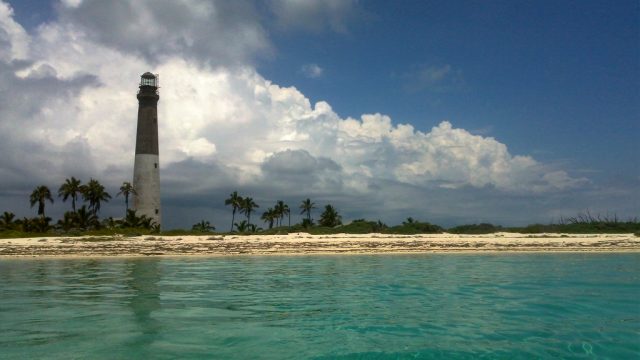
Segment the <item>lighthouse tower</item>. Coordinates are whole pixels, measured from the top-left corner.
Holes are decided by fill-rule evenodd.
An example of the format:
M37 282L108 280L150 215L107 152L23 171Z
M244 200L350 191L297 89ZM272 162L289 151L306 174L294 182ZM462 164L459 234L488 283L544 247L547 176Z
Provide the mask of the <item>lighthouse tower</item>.
M141 77L137 98L139 102L134 169L133 184L135 191L133 202L133 207L136 211L138 216L144 215L150 218L160 226L161 222L159 161L158 126L157 111L159 76L146 71Z

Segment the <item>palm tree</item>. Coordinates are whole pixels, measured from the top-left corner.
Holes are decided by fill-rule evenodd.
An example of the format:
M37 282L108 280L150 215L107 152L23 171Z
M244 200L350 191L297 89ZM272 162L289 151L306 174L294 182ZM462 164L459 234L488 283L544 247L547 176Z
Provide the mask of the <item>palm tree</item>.
M288 226L290 229L291 224L290 214L291 213L290 210L289 206L286 204L284 204L283 209L283 216L286 215L288 216Z
M141 219L141 218L137 216L136 211L130 209L126 211L126 213L125 218L121 220L118 222L121 228L135 228L140 227Z
M320 226L333 227L341 224L341 217L335 208L331 205L326 205L324 211L321 215L319 222Z
M264 222L269 224L269 229L272 229L274 221L277 217L277 216L273 208L270 208L262 214L261 218Z
M237 227L238 232L243 233L247 230L249 225L247 221L245 220L243 220L239 223L235 223L236 229Z
M279 218L279 225L282 226L282 219L283 219L285 215L289 214L290 216L290 210L287 204L280 200L278 200L274 208L277 218ZM290 220L289 222L289 227L290 225Z
M58 228L59 228L65 231L68 231L73 228L77 226L78 221L77 220L78 216L76 212L70 211L66 211L68 212L65 212L62 219L58 220L57 224Z
M115 222L122 228L143 228L151 230L154 232L160 231L157 223L153 221L153 219L144 215L138 216L135 210L127 210L125 218Z
M94 179L90 179L90 180L87 184L82 186L82 195L85 201L89 201L89 207L93 214L97 216L101 206L101 202L107 202L111 197L105 190L104 186Z
M416 224L417 222L416 220L411 217L408 217L405 222L404 220L402 223L404 225L409 225Z
M43 219L45 216L45 201L48 200L52 203L54 202L50 191L48 187L42 185L37 187L36 187L30 196L30 203L32 208L38 202L38 213Z
M123 182L121 187L120 188L120 192L115 196L123 195L125 199L126 210L125 213L129 210L128 205L128 200L130 195L137 195L137 193L133 186L132 186L130 182Z
M37 232L44 233L48 231L51 227L49 224L52 219L50 217L46 217L42 216L43 217L38 217L33 219L31 224L32 228L31 230Z
M71 179L67 178L63 184L60 187L58 191L58 196L62 197L63 203L70 197L72 201L72 209L75 214L76 210L76 201L78 196L81 192L81 181L75 178L76 177L71 177Z
M379 232L383 230L388 228L388 226L380 220L378 220L375 224L374 222L373 228L374 232Z
M233 191L235 192L231 193L229 198L225 200L225 205L231 205L232 207L232 211L231 232L233 231L234 221L236 210L237 210L242 207L241 206L243 202L243 198L242 197L238 195L237 191Z
M299 208L301 209L300 215L306 213L307 215L307 221L310 225L311 221L311 210L315 208L314 206L315 204L308 198L305 200L303 200Z
M210 232L215 230L215 226L212 226L209 221L201 220L201 222L197 223L192 226L192 230L194 231L203 232Z
M247 223L250 224L250 217L251 213L255 208L259 208L259 205L256 203L254 201L251 197L248 197L243 199L240 210L241 210L241 212L245 213L247 217Z
M86 206L84 205L76 211L77 216L76 219L78 227L83 229L94 228L98 228L100 224L96 215L92 212L87 210Z
M0 218L0 229L9 230L14 227L14 223L13 221L15 217L15 213L5 211Z
M282 212L283 212L282 207L284 205L283 201L278 200L274 206L274 214L276 223L276 227L279 227L279 222Z

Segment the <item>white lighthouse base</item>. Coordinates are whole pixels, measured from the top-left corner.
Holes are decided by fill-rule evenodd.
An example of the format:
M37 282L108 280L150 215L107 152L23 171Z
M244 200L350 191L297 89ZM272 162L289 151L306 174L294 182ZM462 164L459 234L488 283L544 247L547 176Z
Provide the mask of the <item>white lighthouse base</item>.
M159 156L151 154L135 154L133 186L137 194L133 198L133 208L138 216L144 215L152 219L159 227L161 224L160 190L159 163Z

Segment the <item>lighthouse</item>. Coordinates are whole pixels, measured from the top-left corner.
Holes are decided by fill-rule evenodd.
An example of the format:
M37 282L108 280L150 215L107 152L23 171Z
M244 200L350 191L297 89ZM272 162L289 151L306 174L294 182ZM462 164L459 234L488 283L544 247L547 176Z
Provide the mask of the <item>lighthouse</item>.
M144 215L152 219L159 227L161 224L160 184L159 167L159 152L157 106L159 98L158 90L159 86L159 75L146 72L141 77L137 97L139 104L137 122L137 128L133 182L135 192L133 206L138 216Z

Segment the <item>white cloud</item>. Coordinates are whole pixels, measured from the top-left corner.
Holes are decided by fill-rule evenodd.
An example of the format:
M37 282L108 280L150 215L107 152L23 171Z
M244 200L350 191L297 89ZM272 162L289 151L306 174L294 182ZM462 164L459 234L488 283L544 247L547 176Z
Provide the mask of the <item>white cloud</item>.
M61 2L64 6L72 8L75 8L79 6L82 2L82 0L61 0Z
M322 76L323 74L323 69L315 63L310 63L312 64L306 64L302 66L300 70L303 75L309 78L318 78Z
M588 180L574 178L561 169L552 169L528 156L513 156L506 146L493 138L474 135L445 121L425 133L416 130L409 124L395 124L390 117L380 114L364 114L359 119L339 117L327 102L313 103L294 87L281 87L264 78L245 62L245 50L232 51L227 66L203 61L199 52L178 56L180 49L196 46L203 40L202 27L180 24L221 18L218 7L208 8L204 2L186 0L178 5L183 20L174 29L181 29L179 37L171 37L176 49L157 48L145 42L163 36L165 30L153 27L141 35L145 41L132 43L125 39L108 38L118 24L111 24L100 33L91 33L74 14L63 14L62 21L41 25L31 38L14 20L7 5L0 2L0 40L6 42L0 64L0 106L0 116L0 150L4 155L0 163L1 185L9 189L18 185L26 175L32 182L60 183L67 176L97 177L112 187L130 178L132 172L137 103L135 95L139 75L148 70L161 74L159 112L161 161L167 193L201 195L215 190L243 186L255 191L312 193L335 199L363 193L393 203L394 193L384 197L378 186L436 189L487 188L507 193L538 193L564 190L583 186ZM144 2L134 2L139 20L160 16ZM87 12L96 2L85 1L74 5ZM206 53L215 54L226 47L214 42ZM28 60L22 67L12 67L11 61L16 58ZM311 63L311 74L322 75L322 69ZM261 27L246 20L245 27L256 30ZM414 203L405 206L421 207L422 201L414 198ZM202 11L181 9L189 3ZM164 54L152 60L147 55ZM253 40L245 46L254 49Z
M7 62L18 59L25 59L28 46L28 36L24 29L13 19L13 9L7 4L3 2L0 2L0 60Z

